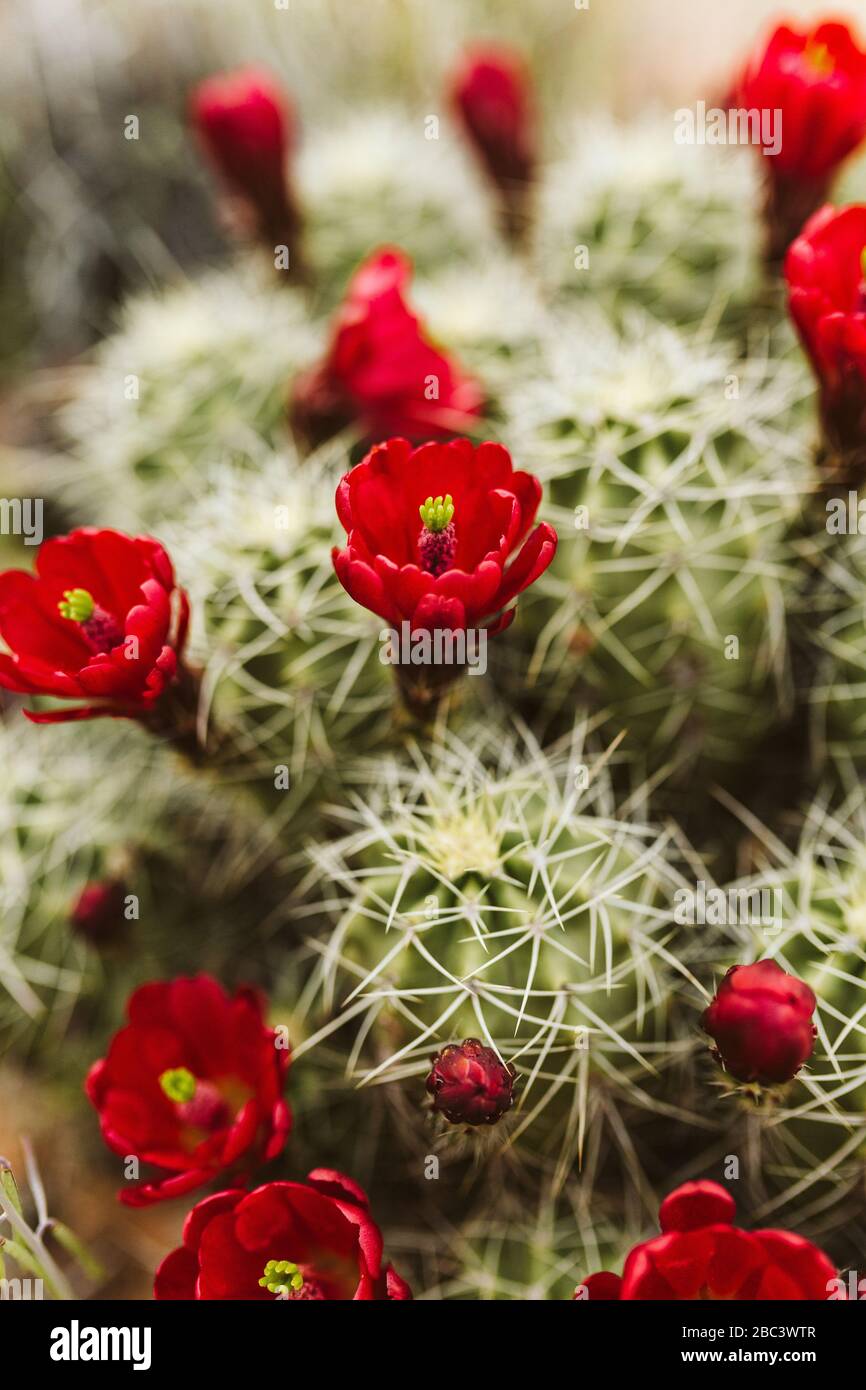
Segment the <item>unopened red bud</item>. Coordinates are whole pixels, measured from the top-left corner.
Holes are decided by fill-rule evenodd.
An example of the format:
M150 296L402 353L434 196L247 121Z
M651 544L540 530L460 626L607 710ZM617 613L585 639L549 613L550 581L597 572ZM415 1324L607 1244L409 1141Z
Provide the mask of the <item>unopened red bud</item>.
M474 1125L495 1124L510 1107L513 1099L514 1068L502 1062L497 1053L477 1040L470 1038L459 1044L450 1044L432 1059L432 1069L427 1079L426 1088L433 1098L433 1108L452 1123Z
M214 75L199 84L190 97L190 117L201 144L227 191L246 205L249 219L259 237L270 246L285 245L296 255L300 221L288 176L287 163L296 139L296 120L287 96L268 72L254 68Z
M532 178L536 161L534 103L529 75L520 55L512 50L497 46L469 51L453 80L452 96L466 131L492 180L499 186L526 182Z
M812 1019L817 999L808 985L785 972L774 960L764 959L753 964L734 966L727 972L711 1004L702 1017L702 1027L716 1042L715 1055L727 1071L740 1082L765 1085L781 1084L793 1078L812 1053L816 1034Z
M74 930L93 944L104 944L116 938L125 925L124 909L127 892L126 885L118 879L112 878L88 883L71 909L69 921Z

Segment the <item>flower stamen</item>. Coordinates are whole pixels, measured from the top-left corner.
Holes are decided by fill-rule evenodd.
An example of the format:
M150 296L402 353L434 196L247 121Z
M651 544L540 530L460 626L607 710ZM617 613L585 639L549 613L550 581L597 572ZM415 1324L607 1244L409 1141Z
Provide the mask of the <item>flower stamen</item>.
M83 624L89 621L93 615L96 606L92 595L86 590L82 588L75 588L64 591L63 600L58 603L58 609L62 617L75 622Z
M290 1295L290 1291L296 1293L304 1287L304 1278L297 1265L289 1260L269 1260L265 1267L263 1275L258 1281L259 1287L265 1288L270 1293L274 1295Z
M60 615L65 619L79 624L83 635L94 652L106 653L123 641L124 633L113 616L97 604L90 592L82 588L74 588L64 591L63 599L57 605Z
M418 542L419 558L422 569L436 577L452 566L455 556L457 543L456 530L453 519L455 510L452 495L429 497L419 507L419 514L423 523Z
M436 533L443 531L449 526L453 519L455 509L452 497L449 493L444 496L429 497L419 507L419 513L423 524L427 530Z
M193 1099L196 1093L197 1084L194 1075L185 1067L166 1069L159 1075L159 1084L167 1098L173 1102L180 1104L187 1103Z
M835 67L835 63L827 44L810 40L806 45L803 51L804 60L814 75L826 78L832 75Z

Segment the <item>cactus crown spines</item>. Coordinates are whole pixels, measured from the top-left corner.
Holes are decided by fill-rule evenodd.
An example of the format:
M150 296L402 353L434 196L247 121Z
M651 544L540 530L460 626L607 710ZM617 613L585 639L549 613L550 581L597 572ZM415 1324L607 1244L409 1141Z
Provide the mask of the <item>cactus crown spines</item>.
M550 757L509 732L488 731L469 744L448 736L407 763L383 771L351 813L358 825L343 838L312 850L334 932L309 943L320 959L315 972L326 1010L336 1001L336 1016L379 1038L378 1059L366 1063L361 1042L351 1065L361 1084L423 1075L431 1048L462 1036L477 1036L523 1073L510 1140L527 1132L557 1094L575 1097L575 1111L564 1123L563 1154L573 1157L584 1135L588 1048L613 1084L628 1073L630 1086L654 1072L642 1040L652 1038L664 994L669 932L676 871L670 861L667 834L648 825L619 821L611 814L604 770L571 740ZM393 1019L393 1029L375 1024L379 1015ZM406 1041L385 1043L391 1032Z
M99 954L71 930L69 916L87 882L118 870L127 882L137 915L123 921L132 941L147 936L150 951L170 949L172 959L191 948L194 942L178 930L178 913L185 929L189 911L183 896L193 879L200 908L211 916L214 950L217 930L227 937L223 948L230 951L233 926L248 940L250 922L218 922L217 903L232 902L257 872L277 877L277 851L251 808L238 798L220 794L210 781L179 765L172 752L134 724L106 721L57 725L49 741L22 737L17 723L0 722L0 744L7 814L0 823L0 920L0 1052L14 1039L50 1050L64 1038L64 1067L87 1066L93 1057L80 1058L77 1039L66 1038L70 1013L82 998L116 1016L122 1009L136 957L121 951L108 973ZM161 904L157 924L152 911L155 900Z
M388 208L388 241L409 253L419 273L451 265L459 257L471 262L498 248L490 205L470 163L458 145L431 140L419 142L411 121L400 107L383 105L361 111L354 109L345 119L318 124L299 150L296 179L308 222L307 242L318 275L331 299L341 295L348 277L365 255L383 241L382 208Z
M690 147L672 141L669 116L624 125L604 116L588 124L583 115L578 126L565 133L564 156L544 170L538 197L539 217L535 240L537 268L544 280L574 294L606 302L609 308L642 303L669 320L694 324L726 318L738 326L748 318L760 277L759 179L756 160L741 158L743 151Z
M866 560L866 544L862 535L828 534L816 540L811 537L798 615L802 645L813 658L802 693L809 706L812 751L817 767L829 767L845 788L857 789L866 754Z
M538 364L515 381L506 402L508 436L523 444L548 442L550 454L565 453L578 437L601 431L609 453L609 439L633 436L633 446L679 434L684 445L697 435L697 453L705 440L723 441L737 435L752 446L754 466L777 478L783 469L779 458L765 457L771 440L803 476L811 463L809 404L813 390L805 364L793 355L770 361L763 353L744 357L705 330L680 328L633 308L616 321L599 305L584 310L578 323L552 314L542 322Z
M413 287L413 299L434 342L446 344L464 365L475 371L496 395L508 392L536 359L539 341L549 313L542 291L523 259L500 254L477 261L447 265L442 269L418 278Z
M192 655L204 669L204 682L213 699L213 723L231 734L224 753L264 790L278 766L286 766L290 783L281 796L282 813L288 817L291 804L299 811L326 788L316 780L337 766L345 748L355 755L390 725L393 696L390 674L378 659L380 623L355 605L336 578L330 553L339 529L332 503L337 475L329 454L300 463L290 452L266 455L255 473L242 461L205 470L178 520L161 531L192 604Z
M457 1230L437 1233L436 1245L414 1232L406 1241L406 1254L430 1256L431 1276L424 1284L425 1296L432 1299L546 1301L571 1299L582 1278L598 1268L620 1269L631 1238L622 1228L621 1220L596 1211L589 1217L584 1185L571 1184L556 1204L541 1203L535 1215L527 1204L516 1204L511 1210L505 1194L497 1210L474 1215ZM399 1249L402 1234L397 1232L390 1245ZM643 1232L635 1228L631 1236L636 1241Z
M275 292L273 280L252 263L237 261L227 270L211 271L197 280L127 300L119 329L100 344L94 364L81 372L76 395L60 413L56 425L68 442L71 458L64 461L63 474L51 470L51 489L62 492L65 504L86 523L99 522L141 532L182 511L188 497L190 475L216 461L249 457L252 466L286 435L285 408L287 386L294 373L316 359L324 344L323 330L313 325L303 298L290 288Z
M793 590L797 553L793 533L812 488L810 455L797 413L804 386L798 372L787 366L774 374L762 361L735 362L726 351L632 313L618 328L599 318L586 340L586 377L569 364L557 369L558 347L551 346L551 368L516 389L509 424L515 451L531 451L546 484L544 510L560 534L556 559L523 605L515 639L534 645L527 667L530 700L555 713L572 691L609 709L612 730L625 727L654 760L686 746L724 763L739 759L745 728L755 737L790 706L786 605ZM631 362L636 364L640 394L621 389ZM600 345L593 362L589 338Z

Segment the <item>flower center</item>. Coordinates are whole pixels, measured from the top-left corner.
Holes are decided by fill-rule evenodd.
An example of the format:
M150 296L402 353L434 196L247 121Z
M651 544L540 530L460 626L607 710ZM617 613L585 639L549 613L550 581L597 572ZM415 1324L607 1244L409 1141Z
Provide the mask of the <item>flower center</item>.
M451 494L446 494L445 496L429 497L419 506L419 512L423 525L427 530L436 533L444 531L452 521L455 509Z
M269 1260L265 1266L263 1275L258 1282L259 1286L275 1296L289 1301L308 1300L323 1300L324 1296L316 1280L306 1280L296 1263L288 1260Z
M451 494L428 497L418 508L422 526L418 541L418 549L421 566L428 573L437 576L452 566L456 550L456 530L453 520L455 508Z
M833 73L835 64L827 44L810 40L806 45L804 51L804 60L813 75L828 77Z
M90 592L82 588L75 588L64 591L63 599L57 605L61 616L80 625L83 635L94 652L108 652L123 641L124 633L112 615L96 604Z
M168 1099L176 1103L183 1103L191 1101L194 1097L196 1092L196 1080L192 1073L185 1067L167 1069L159 1076L159 1085Z
M177 1105L180 1119L187 1125L199 1130L212 1131L223 1127L229 1123L232 1113L231 1108L217 1086L211 1081L197 1079L186 1067L167 1069L159 1076L159 1083L166 1097Z

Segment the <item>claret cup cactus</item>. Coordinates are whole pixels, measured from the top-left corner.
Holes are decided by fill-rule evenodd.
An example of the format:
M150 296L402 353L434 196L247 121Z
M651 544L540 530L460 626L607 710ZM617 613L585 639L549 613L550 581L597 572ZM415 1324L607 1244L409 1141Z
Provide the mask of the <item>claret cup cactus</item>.
M23 137L15 150L2 306L30 305L10 339L35 344L32 384L5 362L0 500L0 1055L0 1117L63 1114L62 1189L168 1209L110 1219L108 1288L169 1299L269 1300L819 1298L862 1256L866 1112L866 268L866 204L829 205L840 169L866 142L866 49L840 22L738 37L729 68L687 108L693 78L664 45L663 107L637 109L635 89L596 90L631 73L639 26L608 65L617 22L527 0L486 40L489 0L394 5L266 7L245 39L248 5L166 7L155 72L147 3L61 30L57 44L13 45ZM33 1253L0 1160L0 1261ZM105 71L101 35L116 22L128 64ZM68 86L46 104L42 75L59 67ZM31 1173L39 1242L47 1209ZM153 1259L135 1269L143 1230Z
M713 1036L721 1065L715 1077L722 1107L715 1116L731 1123L731 1103L736 1104L764 1159L758 1174L778 1203L821 1201L830 1222L844 1220L844 1196L857 1189L866 1152L866 856L863 849L866 820L862 790L856 790L836 809L820 796L806 810L798 843L791 849L744 812L752 838L756 872L736 885L743 903L767 903L771 910L759 922L753 911L713 931L712 948L719 976L717 997L703 1017L703 1028ZM721 966L736 965L723 979Z
M287 820L336 769L346 752L356 755L393 731L393 696L388 669L380 659L380 623L358 608L344 591L333 571L330 549L337 532L333 508L334 479L309 459L302 469L290 456L270 455L253 475L244 463L213 469L203 475L198 493L167 530L188 583L192 615L191 656L202 669L201 735L227 773L254 784L265 798L277 801Z
M316 963L309 992L320 994L314 1013L324 1038L343 1025L356 1039L349 1052L349 1073L359 1085L402 1082L422 1099L424 1080L447 1124L481 1124L502 1143L532 1146L554 1123L565 1170L583 1145L588 1095L596 1083L615 1093L653 1077L653 1053L664 1032L665 994L678 963L668 950L672 898L678 879L664 831L615 816L603 769L576 737L548 758L517 728L473 732L469 743L447 734L406 762L388 761L364 773L363 790L334 814L352 827L342 838L313 847L310 887L325 921L308 943Z
M528 600L517 628L528 654L503 674L514 683L515 697L547 709L555 721L581 701L606 712L612 732L627 730L626 748L660 767L704 760L707 765L737 764L744 750L792 709L786 601L795 580L793 537L809 486L809 453L796 406L807 387L797 367L735 360L724 350L634 315L621 331L587 313L576 335L549 339L547 363L511 399L507 435L514 449L533 459L544 480L548 514L560 537L557 557Z

